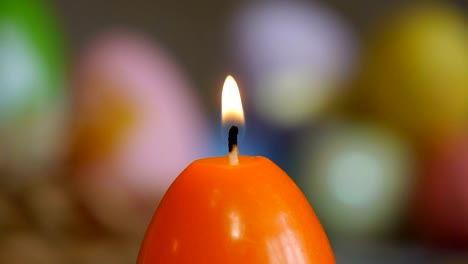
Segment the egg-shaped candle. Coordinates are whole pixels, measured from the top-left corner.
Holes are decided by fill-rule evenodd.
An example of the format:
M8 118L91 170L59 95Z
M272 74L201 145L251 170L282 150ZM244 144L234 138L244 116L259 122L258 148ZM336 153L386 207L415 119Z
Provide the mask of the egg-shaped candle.
M194 161L178 176L164 196L151 221L142 245L137 263L142 264L165 263L255 263L259 264L270 263L336 263L326 235L313 210L300 190L285 172L267 158L261 157L238 156L237 139L238 126L232 125L227 139L229 156L208 158ZM235 80L228 76L223 89L223 118L232 118L229 122L237 123L243 121L240 97Z

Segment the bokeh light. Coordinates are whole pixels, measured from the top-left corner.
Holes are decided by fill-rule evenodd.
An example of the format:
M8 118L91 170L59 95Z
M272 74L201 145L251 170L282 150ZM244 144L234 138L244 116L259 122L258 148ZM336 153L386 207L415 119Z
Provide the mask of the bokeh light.
M361 242L378 240L397 231L398 226L405 213L410 190L414 181L411 170L412 158L407 146L395 136L384 130L368 124L352 123L334 123L325 128L323 135L315 138L307 137L303 142L310 142L306 145L302 144L298 149L302 161L300 165L300 185L314 208L332 239L338 237Z

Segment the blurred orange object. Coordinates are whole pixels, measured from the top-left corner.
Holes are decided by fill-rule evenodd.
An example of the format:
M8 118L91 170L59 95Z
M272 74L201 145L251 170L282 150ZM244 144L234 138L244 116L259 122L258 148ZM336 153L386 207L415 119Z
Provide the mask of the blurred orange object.
M137 263L141 264L166 263L254 263L258 264L267 263L316 263L327 264L335 261L328 239L320 223L305 197L288 175L272 162L264 157L256 157L240 156L239 165L230 165L227 157L209 158L195 161L176 179L163 198L152 220L142 245Z

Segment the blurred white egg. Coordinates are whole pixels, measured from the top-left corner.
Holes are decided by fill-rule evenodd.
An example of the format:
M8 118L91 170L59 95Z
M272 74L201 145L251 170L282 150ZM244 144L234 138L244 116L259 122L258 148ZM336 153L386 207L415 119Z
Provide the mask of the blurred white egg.
M240 10L234 18L232 32L232 52L241 68L241 72L245 73L250 81L248 93L253 97L255 110L262 117L276 125L283 127L293 127L309 121L322 112L338 89L342 81L347 78L353 64L356 51L356 39L349 25L340 17L330 9L314 4L296 1L281 2L277 1L251 4Z

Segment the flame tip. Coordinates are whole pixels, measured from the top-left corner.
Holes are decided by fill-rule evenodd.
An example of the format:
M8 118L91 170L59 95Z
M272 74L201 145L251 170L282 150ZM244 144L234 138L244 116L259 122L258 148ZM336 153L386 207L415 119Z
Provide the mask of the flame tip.
M238 86L233 76L228 74L224 83L222 94L222 122L225 123L236 121L240 123L244 123L244 116L241 98Z

